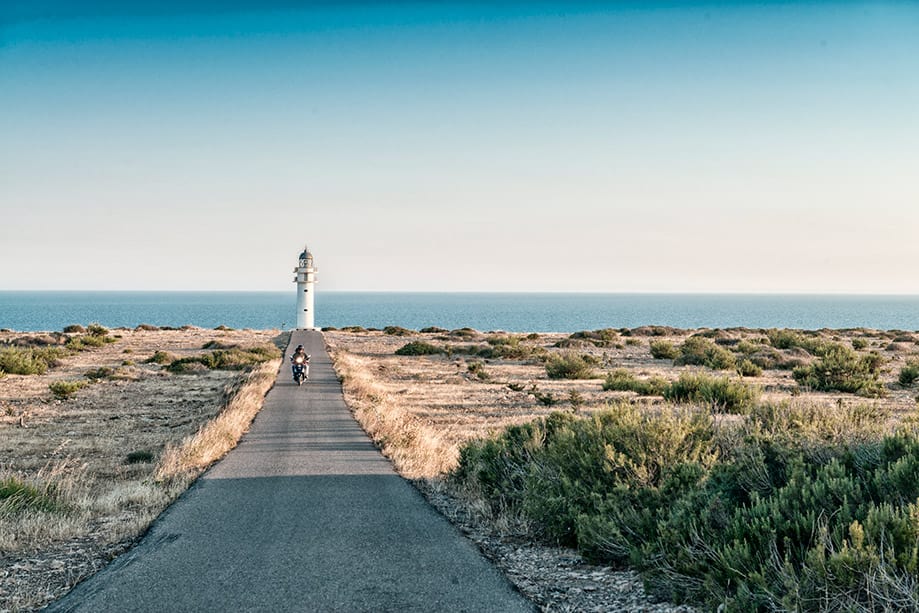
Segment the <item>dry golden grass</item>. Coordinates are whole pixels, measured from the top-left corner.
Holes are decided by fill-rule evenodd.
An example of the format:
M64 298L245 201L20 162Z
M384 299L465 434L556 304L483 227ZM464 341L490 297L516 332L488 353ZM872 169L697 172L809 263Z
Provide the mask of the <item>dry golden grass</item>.
M409 478L430 478L447 471L455 466L458 458L458 449L443 431L435 428L423 419L403 410L400 404L370 372L369 361L339 350L333 352L336 371L343 384L345 396L357 419L364 429L381 448L384 454L392 460L400 473Z
M235 446L261 408L264 398L275 381L281 360L277 359L259 365L240 379L226 406L217 417L205 424L193 435L185 439L181 444L167 447L155 472L155 481L169 485L170 491L182 491L204 470L222 457Z

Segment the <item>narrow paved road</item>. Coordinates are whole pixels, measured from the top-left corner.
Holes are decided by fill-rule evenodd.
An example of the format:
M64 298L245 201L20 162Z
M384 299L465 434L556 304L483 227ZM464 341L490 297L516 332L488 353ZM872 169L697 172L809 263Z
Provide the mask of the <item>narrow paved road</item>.
M350 416L319 332L294 332L291 344L303 343L312 357L311 380L300 389L292 382L285 364L262 410L237 448L200 478L194 486L163 514L137 546L49 608L55 611L532 611L531 607L481 555L404 480L397 475Z

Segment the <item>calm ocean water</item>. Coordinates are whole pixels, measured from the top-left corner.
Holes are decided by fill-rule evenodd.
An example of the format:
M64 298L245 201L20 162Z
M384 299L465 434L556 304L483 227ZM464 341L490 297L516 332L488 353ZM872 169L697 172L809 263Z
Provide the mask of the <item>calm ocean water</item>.
M919 296L688 295L664 294L457 293L403 293L319 292L316 296L316 324L322 326L357 325L380 328L391 324L416 329L432 325L450 329L467 326L485 330L570 332L605 327L634 327L642 325L668 325L682 328L743 326L748 327L832 328L865 327L884 329L919 330ZM97 322L109 327L133 327L142 323L164 326L196 325L204 328L225 325L236 328L291 328L295 323L295 292L16 292L4 291L0 293L0 327L22 331L59 330L68 324Z

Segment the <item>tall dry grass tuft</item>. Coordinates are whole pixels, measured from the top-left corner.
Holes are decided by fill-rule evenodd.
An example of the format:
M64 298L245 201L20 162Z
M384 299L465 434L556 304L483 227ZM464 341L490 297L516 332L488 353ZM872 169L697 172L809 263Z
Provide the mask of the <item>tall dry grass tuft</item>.
M336 371L343 384L345 399L360 424L388 458L392 460L400 474L411 479L428 479L440 476L455 468L458 462L459 454L456 444L451 442L443 428L436 429L402 408L391 396L384 385L373 376L370 361L341 350L332 349L331 353Z
M263 405L264 398L275 381L281 360L275 359L259 365L239 380L229 394L230 398L224 410L215 418L201 427L195 434L188 437L178 446L167 447L155 472L155 481L166 486L169 492L176 495L182 491L203 471L233 448Z

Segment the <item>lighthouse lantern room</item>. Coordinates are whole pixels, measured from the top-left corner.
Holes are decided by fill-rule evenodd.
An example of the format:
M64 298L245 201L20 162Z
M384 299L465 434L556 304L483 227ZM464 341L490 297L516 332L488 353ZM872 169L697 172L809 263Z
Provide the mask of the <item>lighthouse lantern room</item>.
M294 270L296 276L294 280L297 285L297 329L315 329L314 316L314 286L316 282L316 270L313 264L313 257L308 248L304 247L304 251L300 254L298 265Z

